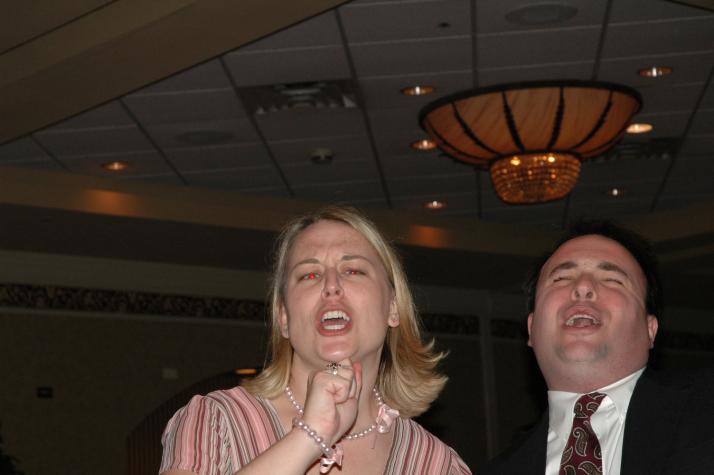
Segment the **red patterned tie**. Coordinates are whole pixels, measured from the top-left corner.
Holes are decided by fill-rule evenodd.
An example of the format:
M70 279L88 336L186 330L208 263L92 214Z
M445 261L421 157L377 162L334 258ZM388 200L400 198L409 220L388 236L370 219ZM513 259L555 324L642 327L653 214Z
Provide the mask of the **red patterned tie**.
M561 459L559 475L602 475L602 457L600 444L591 426L590 419L595 412L606 395L601 393L592 393L581 396L575 403L573 425Z

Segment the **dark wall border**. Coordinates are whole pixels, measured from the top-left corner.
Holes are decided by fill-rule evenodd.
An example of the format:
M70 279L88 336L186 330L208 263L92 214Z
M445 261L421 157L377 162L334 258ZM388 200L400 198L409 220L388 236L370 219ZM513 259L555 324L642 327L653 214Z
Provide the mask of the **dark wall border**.
M158 293L28 284L2 283L0 287L0 308L65 312L113 314L215 319L260 322L267 322L265 302L253 300L178 295ZM435 313L422 313L421 317L426 330L433 333L475 336L480 335L479 320L475 315L462 315ZM668 349L681 349L714 352L714 334L700 334L684 332L659 332L658 345ZM491 335L500 338L526 340L525 322L502 319L491 319Z

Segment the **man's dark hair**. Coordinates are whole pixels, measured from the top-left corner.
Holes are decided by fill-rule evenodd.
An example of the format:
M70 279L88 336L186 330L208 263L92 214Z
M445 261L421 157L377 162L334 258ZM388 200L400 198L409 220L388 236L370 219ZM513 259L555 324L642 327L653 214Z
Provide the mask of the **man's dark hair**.
M615 241L623 247L632 255L639 265L646 279L647 285L645 297L646 312L661 319L663 305L661 281L659 276L657 260L650 242L638 234L613 223L609 221L597 220L581 220L571 225L550 250L536 261L524 285L527 298L528 313L534 311L537 284L541 269L558 248L566 242L578 237L588 235L599 235Z

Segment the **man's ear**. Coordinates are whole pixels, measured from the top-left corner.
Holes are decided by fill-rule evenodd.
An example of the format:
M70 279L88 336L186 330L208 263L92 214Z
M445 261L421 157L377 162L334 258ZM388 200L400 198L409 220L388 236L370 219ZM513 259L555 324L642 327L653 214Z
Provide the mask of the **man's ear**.
M527 321L527 325L528 335L529 337L527 342L529 347L533 347L531 340L531 333L532 323L534 315L532 311L528 316Z
M388 325L391 327L396 327L400 324L400 319L398 311L395 297L392 297L390 304L389 314L388 321Z
M285 338L289 338L289 334L288 317L286 309L284 305L280 304L278 308L278 315L281 335Z
M656 316L652 315L647 315L647 322L648 332L650 343L650 349L652 349L654 345L655 338L658 330L658 320Z

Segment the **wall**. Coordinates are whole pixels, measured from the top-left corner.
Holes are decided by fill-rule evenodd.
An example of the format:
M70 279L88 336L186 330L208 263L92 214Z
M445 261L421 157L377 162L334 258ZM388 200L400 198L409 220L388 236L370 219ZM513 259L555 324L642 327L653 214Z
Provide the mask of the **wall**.
M0 278L23 285L0 285L0 420L5 452L19 459L19 467L27 475L87 474L127 475L126 437L149 412L179 391L207 377L239 367L261 366L264 356L264 328L261 307L265 274L61 256L0 253ZM472 467L509 444L517 434L535 421L543 407L544 387L525 340L522 296L433 286L415 286L415 293L427 325L439 348L451 352L442 369L451 378L438 402L419 420L456 449ZM675 330L662 336L661 364L671 367L714 366L714 332L708 312L668 308L667 320ZM53 387L52 399L37 398L37 387ZM236 318L228 319L207 318L214 307ZM177 379L164 379L164 368L176 369ZM229 306L226 302L248 302L246 306Z

